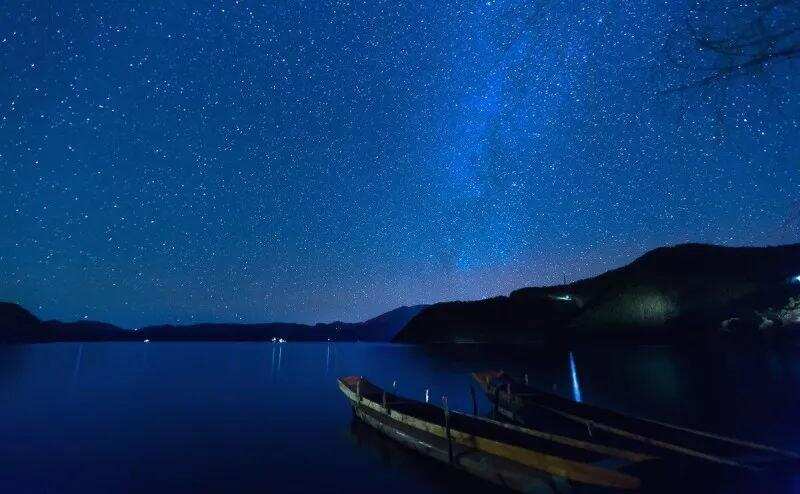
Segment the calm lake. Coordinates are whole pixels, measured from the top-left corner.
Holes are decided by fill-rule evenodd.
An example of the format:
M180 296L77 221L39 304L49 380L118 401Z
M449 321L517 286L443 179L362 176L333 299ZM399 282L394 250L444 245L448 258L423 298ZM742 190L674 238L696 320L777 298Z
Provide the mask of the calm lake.
M755 349L732 351L689 350L664 347L554 349L519 349L514 356L472 346L446 351L390 344L156 343L95 343L0 346L0 492L29 493L75 493L321 492L440 493L462 491L503 492L487 484L470 479L383 440L379 434L353 423L351 411L336 385L336 376L359 374L387 387L397 380L399 393L422 400L426 387L437 404L446 393L453 408L470 411L470 371L495 368L528 373L533 384L581 400L624 411L760 441L800 451L800 350ZM483 412L491 408L479 393Z

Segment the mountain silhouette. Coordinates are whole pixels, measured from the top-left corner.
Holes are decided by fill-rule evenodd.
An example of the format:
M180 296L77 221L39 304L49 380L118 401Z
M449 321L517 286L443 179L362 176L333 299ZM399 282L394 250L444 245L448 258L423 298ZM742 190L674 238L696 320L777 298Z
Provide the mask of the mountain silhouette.
M108 341L140 341L145 339L153 341L199 341L208 340L231 341L264 341L279 337L291 341L388 341L415 315L426 306L421 305L408 307L400 307L363 322L352 323L336 322L311 325L288 323L239 324L227 323L209 323L186 325L164 325L150 326L135 330L124 329L107 323L92 321L63 322L54 320L42 321L25 309L14 303L0 302L0 342Z
M770 247L726 247L702 244L683 244L652 250L629 264L594 277L562 285L519 289L509 295L478 301L441 303L430 306L412 319L395 337L395 341L420 343L437 342L476 342L513 343L545 340L616 339L650 339L672 341L681 338L718 333L724 321L750 321L750 326L765 325L762 313L789 303L792 297L800 294L800 279L795 278L800 272L800 244Z

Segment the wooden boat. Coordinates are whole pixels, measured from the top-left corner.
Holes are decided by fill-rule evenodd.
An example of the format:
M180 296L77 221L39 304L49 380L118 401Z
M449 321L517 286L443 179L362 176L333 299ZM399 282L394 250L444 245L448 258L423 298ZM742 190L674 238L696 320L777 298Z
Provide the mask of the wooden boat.
M576 439L590 438L594 441L662 458L682 458L687 461L721 465L753 471L765 470L776 471L798 471L800 466L800 455L768 446L633 416L571 400L558 395L537 390L501 371L489 371L472 374L474 378L481 386L499 414L510 420L532 427L545 427Z
M349 401L356 417L396 441L425 455L492 482L522 492L561 493L595 487L602 489L634 490L640 488L641 480L636 475L636 469L653 462L653 456L560 436L541 431L449 410L446 405L442 408L432 404L403 398L379 388L362 377L351 376L338 379L339 387Z

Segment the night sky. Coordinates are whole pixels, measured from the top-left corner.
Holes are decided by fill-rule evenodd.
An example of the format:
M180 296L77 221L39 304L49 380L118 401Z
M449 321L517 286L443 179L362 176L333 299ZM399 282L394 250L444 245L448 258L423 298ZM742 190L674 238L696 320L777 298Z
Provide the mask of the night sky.
M711 84L695 85L718 61L691 44L685 26L737 19L737 12L703 18L684 3L667 1L503 1L207 2L200 0L164 2L10 2L0 11L0 299L16 301L44 318L105 320L125 326L196 321L359 321L400 305L488 297L528 285L558 283L600 273L659 245L693 241L742 246L800 241L800 229L792 217L800 202L800 59L780 60ZM797 21L797 1L767 15L775 25Z

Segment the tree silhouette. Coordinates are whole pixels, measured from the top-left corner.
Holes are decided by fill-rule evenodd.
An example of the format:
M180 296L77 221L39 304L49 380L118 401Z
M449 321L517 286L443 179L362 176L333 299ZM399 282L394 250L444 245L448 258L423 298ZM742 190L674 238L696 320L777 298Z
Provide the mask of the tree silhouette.
M665 53L673 68L683 69L688 79L673 85L662 91L668 93L717 84L735 77L760 74L779 63L800 57L800 0L755 0L748 2L729 0L710 2L702 0L694 0L690 3L685 24L676 28L665 43Z

